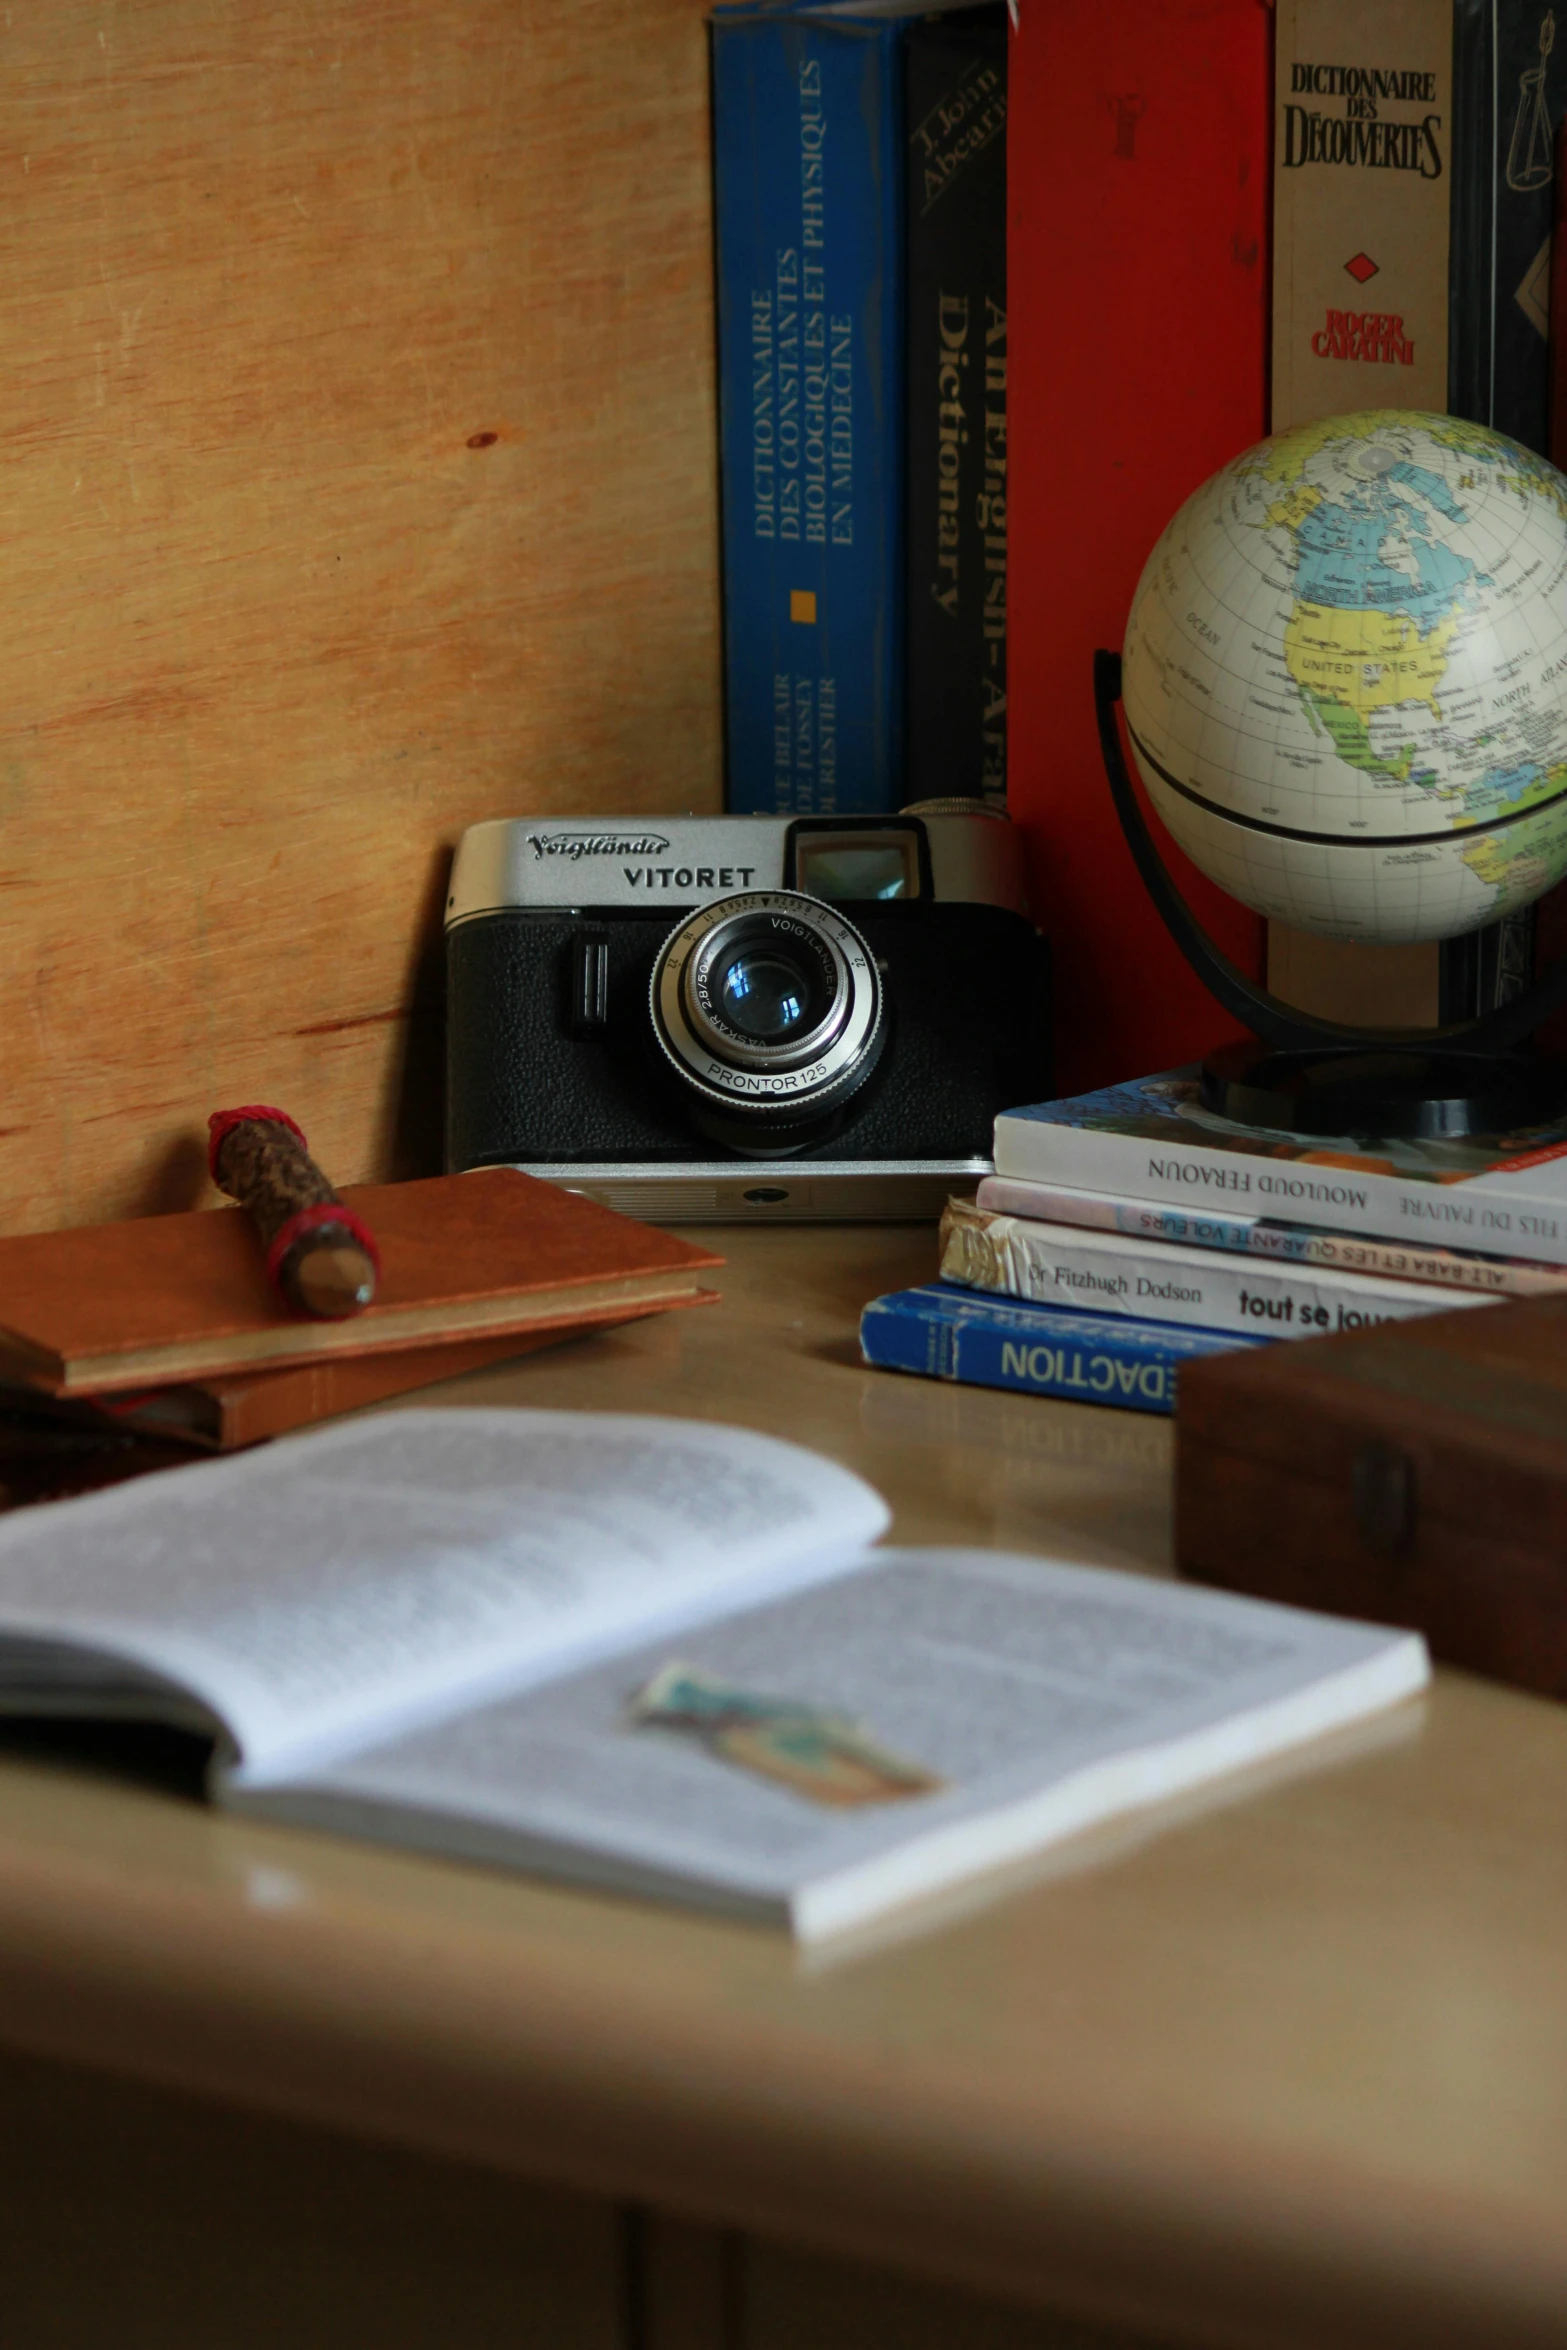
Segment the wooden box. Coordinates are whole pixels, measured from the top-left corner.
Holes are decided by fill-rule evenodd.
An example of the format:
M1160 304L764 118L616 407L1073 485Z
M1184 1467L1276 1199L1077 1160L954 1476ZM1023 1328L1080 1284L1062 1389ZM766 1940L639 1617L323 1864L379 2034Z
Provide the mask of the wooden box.
M1422 1630L1436 1657L1558 1697L1567 1696L1567 1300L1541 1299L1391 1324L1370 1331L1217 1358L1183 1373L1177 1424L1177 1558L1183 1573L1237 1591Z

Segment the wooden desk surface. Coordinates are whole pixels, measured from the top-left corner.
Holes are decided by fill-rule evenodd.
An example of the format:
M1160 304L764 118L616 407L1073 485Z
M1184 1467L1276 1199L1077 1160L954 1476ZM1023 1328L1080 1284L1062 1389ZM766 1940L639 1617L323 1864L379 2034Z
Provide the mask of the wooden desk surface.
M168 1795L37 1762L0 1766L0 2036L12 2045L1134 2324L1182 2316L1176 2339L1235 2344L1567 2345L1567 1710L1447 1674L1428 1701L1321 1767L1081 1846L992 1899L905 1935L805 1963L773 1934L221 1819ZM442 1398L673 1410L781 1430L842 1458L888 1491L902 1538L996 1541L1144 1570L1167 1571L1169 1430L1160 1422L864 1372L851 1342L858 1304L930 1270L929 1232L843 1228L718 1235L731 1258L723 1307L649 1323L450 1385Z

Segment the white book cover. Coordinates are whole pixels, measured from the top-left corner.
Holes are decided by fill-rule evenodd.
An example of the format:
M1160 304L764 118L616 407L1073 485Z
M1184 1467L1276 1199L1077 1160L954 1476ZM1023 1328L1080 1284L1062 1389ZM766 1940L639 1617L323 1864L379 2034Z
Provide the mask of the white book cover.
M1003 1176L1194 1208L1214 1207L1422 1245L1435 1244L1567 1266L1567 1121L1503 1136L1459 1138L1312 1137L1238 1125L1203 1106L1196 1069L1189 1067L1071 1098L1006 1111L995 1123L995 1173Z
M1324 1266L1495 1297L1549 1295L1567 1291L1567 1268L1524 1259L1491 1257L1470 1251L1405 1244L1289 1222L1236 1209L1173 1205L1004 1176L988 1176L979 1185L975 1204L996 1214L1214 1250L1292 1266Z
M955 1200L943 1220L940 1272L945 1280L1038 1303L1178 1323L1191 1327L1282 1339L1334 1334L1447 1310L1481 1308L1491 1301L1475 1293L1327 1268L1266 1264L1152 1239L1004 1216Z

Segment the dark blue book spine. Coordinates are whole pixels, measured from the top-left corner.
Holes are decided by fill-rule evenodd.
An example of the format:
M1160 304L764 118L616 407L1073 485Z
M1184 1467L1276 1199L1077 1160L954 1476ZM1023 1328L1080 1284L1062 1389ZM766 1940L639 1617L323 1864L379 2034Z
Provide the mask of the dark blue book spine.
M1555 53L1555 18L1547 0L1454 0L1454 41L1448 406L1452 413L1508 434L1541 454L1549 454L1549 279L1554 190L1554 132L1567 110L1567 56ZM1537 909L1530 907L1482 930L1441 944L1439 1020L1455 1023L1484 1015L1514 999L1533 977Z
M1007 19L1003 8L916 21L906 39L907 381L907 797L912 800L956 794L982 796L1006 812L1006 612L1007 410L1006 173Z
M872 1365L943 1379L1166 1415L1174 1412L1181 1364L1259 1342L1218 1333L1045 1308L1014 1306L929 1287L892 1294L872 1302L862 1313L860 1336L864 1359Z
M903 800L902 26L894 20L824 19L789 10L716 14L712 27L728 807L800 815L891 811Z

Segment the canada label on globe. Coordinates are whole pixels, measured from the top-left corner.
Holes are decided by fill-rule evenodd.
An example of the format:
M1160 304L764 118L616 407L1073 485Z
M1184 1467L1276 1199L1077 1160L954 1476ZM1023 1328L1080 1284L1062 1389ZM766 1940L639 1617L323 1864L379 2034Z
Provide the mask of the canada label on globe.
M1264 441L1219 471L1177 512L1148 559L1133 601L1123 652L1122 699L1135 755L1154 804L1180 846L1218 885L1263 914L1334 938L1383 943L1451 938L1526 905L1567 873L1567 479L1545 460L1492 430L1444 416L1382 410L1329 418Z

